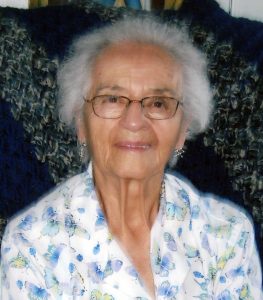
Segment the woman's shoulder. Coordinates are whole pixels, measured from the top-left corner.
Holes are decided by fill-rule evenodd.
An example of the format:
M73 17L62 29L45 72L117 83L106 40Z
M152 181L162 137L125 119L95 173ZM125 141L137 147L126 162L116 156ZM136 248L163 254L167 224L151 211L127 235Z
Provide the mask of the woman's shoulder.
M241 259L250 259L251 256L255 255L256 264L260 265L258 259L255 241L254 225L252 219L245 209L228 200L209 193L204 193L199 191L187 180L179 174L168 174L167 180L173 188L173 191L177 198L181 195L188 201L188 217L183 222L188 236L192 236L195 242L192 241L193 247L197 247L203 254L207 254L211 259L224 260L226 255L230 260L233 255Z
M217 228L218 231L229 228L238 228L245 231L253 232L253 223L252 219L246 210L228 199L222 198L216 195L199 191L191 182L178 173L175 172L166 174L167 181L177 195L179 190L180 191L179 195L183 194L185 199L187 199L190 212L191 219L194 221L201 222L205 225L207 230L212 230L212 228Z
M71 200L79 194L81 194L85 188L85 183L88 179L87 172L85 172L74 176L64 181L41 197L41 198L34 202L29 206L20 211L10 219L6 227L5 232L3 239L10 233L8 232L17 233L21 232L24 234L30 233L32 237L34 233L39 234L39 228L42 227L41 224L46 224L50 221L54 222L55 220L59 222L63 217L65 211L71 204Z
M176 242L180 245L188 259L195 263L191 258L201 258L204 273L202 278L210 278L216 288L215 292L222 297L226 295L226 291L234 293L239 289L253 294L255 299L261 299L261 275L260 262L255 241L254 229L252 219L244 209L229 200L221 198L215 195L201 192L196 189L190 182L177 173L166 174L166 185L168 188L168 202L174 201L174 206L179 205L173 211L186 211L186 206L189 213L185 213L185 218L177 219L169 228L173 229L180 224L180 236L178 236Z

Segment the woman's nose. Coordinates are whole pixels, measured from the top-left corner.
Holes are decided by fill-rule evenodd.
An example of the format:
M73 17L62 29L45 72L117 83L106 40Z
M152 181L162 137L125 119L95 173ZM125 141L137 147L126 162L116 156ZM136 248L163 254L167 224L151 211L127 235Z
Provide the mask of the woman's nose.
M133 131L137 131L142 129L147 125L147 121L146 118L143 113L143 109L140 101L132 102L131 101L129 105L126 109L122 117L121 118L121 124L127 129Z

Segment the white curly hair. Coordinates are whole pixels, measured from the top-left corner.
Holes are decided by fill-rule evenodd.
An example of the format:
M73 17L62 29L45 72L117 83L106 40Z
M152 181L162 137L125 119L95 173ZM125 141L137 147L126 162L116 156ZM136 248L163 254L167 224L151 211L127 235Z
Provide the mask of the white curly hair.
M90 33L85 34L80 37L74 42L68 55L60 67L58 74L58 83L59 89L58 98L58 106L60 119L70 127L74 129L76 119L79 115L83 106L83 97L87 95L90 87L92 75L92 68L96 59L104 49L112 45L123 42L135 42L156 45L168 52L182 66L183 80L183 89L182 93L183 103L183 110L186 117L190 122L187 138L190 138L199 133L205 130L208 125L212 109L212 96L209 82L207 76L207 66L205 57L191 42L185 30L179 28L175 25L168 25L152 17L147 17L130 17L116 22L98 29Z

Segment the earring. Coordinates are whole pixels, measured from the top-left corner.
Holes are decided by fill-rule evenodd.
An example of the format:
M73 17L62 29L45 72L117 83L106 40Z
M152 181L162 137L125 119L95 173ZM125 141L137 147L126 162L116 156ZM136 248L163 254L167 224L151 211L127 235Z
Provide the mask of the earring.
M185 151L182 147L181 149L175 149L174 152L176 156L177 158L178 156L178 158L182 156Z
M79 156L81 161L84 162L87 155L87 145L84 141L83 143L80 143L78 149L79 147Z
M184 149L180 148L182 149L175 149L172 154L169 160L168 164L170 168L176 167L175 166L179 158L182 157L183 153L185 152Z

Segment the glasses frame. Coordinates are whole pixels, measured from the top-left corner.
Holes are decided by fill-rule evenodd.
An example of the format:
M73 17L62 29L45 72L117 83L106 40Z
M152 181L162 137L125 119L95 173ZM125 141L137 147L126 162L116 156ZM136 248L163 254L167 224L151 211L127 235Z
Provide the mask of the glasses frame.
M161 96L148 96L141 99L140 100L136 99L129 99L129 98L125 96L121 96L111 95L106 94L104 95L97 95L93 97L90 99L83 97L84 101L84 102L93 104L92 105L92 108L95 115L101 118L106 119L116 119L121 118L123 114L127 109L130 105L132 103L140 103L141 105L142 111L144 116L150 119L157 120L164 120L173 118L177 111L179 105L183 105L183 102L173 97ZM117 117L110 117L112 118L103 117L97 114L94 108L95 99L99 97L103 97L104 96L114 96L123 98L128 100L126 107L121 115ZM153 97L163 97L177 102L174 113L170 116L166 118L153 118L146 114L145 114L143 105L143 101Z

